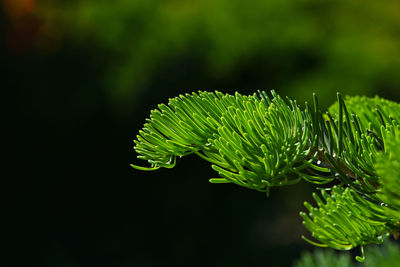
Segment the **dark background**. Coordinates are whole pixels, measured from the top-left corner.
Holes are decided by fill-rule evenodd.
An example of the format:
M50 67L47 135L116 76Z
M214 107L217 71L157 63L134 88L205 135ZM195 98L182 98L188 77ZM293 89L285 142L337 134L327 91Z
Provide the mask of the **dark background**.
M137 159L132 143L150 111L178 94L200 90L218 90L229 93L251 94L258 89L266 90L275 89L282 95L297 99L301 103L312 100L312 91L317 93L324 109L333 103L337 91L347 94L379 95L396 101L400 101L400 22L398 1L391 0L381 4L376 1L279 1L204 0L200 1L156 0L69 1L2 0L0 63L4 126L5 167L4 184L4 242L7 248L5 256L0 258L1 266L289 266L302 252L313 248L300 238L302 234L309 235L302 226L298 213L315 188L303 182L294 186L273 189L269 198L261 193L231 185L212 185L207 180L217 175L207 163L193 156L181 159L175 169L164 169L152 172L141 172L130 168L129 163L147 165Z

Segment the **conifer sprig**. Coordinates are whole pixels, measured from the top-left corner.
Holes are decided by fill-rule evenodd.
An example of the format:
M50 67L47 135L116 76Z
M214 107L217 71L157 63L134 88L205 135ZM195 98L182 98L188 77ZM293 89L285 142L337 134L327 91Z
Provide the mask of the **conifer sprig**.
M200 92L169 99L168 105L162 104L152 111L149 118L135 141L135 149L139 158L147 161L151 167L131 166L140 170L154 170L161 167L170 168L175 166L176 159L193 153L211 163L211 167L218 173L219 177L210 179L212 183L233 183L249 188L268 193L271 187L298 183L302 179L315 184L326 184L336 179L341 183L333 188L329 194L326 190L320 191L325 202L316 194L314 194L318 209L305 202L308 214L301 212L305 225L320 244L304 238L313 244L345 250L371 243L381 243L384 237L399 230L400 210L400 104L379 98L349 97L344 100L338 93L338 101L325 113L320 111L317 98L314 94L312 107L308 103L303 111L294 100L284 100L272 90L270 95L260 91L249 96L224 94L220 92Z
M389 208L384 205L378 205L363 198L352 189L334 186L329 194L326 190L321 190L322 200L315 192L313 196L319 208L312 207L308 202L304 203L310 214L302 212L300 214L304 220L303 223L312 234L312 236L323 243L317 243L310 240L303 236L303 238L312 244L324 247L329 247L341 250L348 250L355 247L373 243L380 244L390 234L399 218L388 215Z

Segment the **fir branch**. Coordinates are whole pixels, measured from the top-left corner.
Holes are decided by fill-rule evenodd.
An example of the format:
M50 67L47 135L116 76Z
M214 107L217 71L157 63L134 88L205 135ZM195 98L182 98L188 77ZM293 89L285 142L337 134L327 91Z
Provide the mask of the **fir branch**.
M371 243L381 243L385 236L399 231L400 207L400 136L400 104L379 98L349 97L344 100L338 93L338 101L325 114L320 111L316 95L313 96L313 105L301 110L295 101L289 99L285 101L272 90L270 95L264 92L259 92L249 96L224 94L220 92L199 92L170 99L167 105L162 104L152 111L149 118L137 137L134 148L138 154L138 158L148 162L150 167L131 166L140 170L155 170L162 167L171 168L175 166L176 158L194 154L211 163L212 168L218 173L219 177L210 179L211 183L233 183L249 188L268 193L271 187L295 184L302 179L315 184L326 184L337 178L342 184L332 188L331 194L321 190L324 201L314 193L318 209L305 202L308 213L301 212L306 227L321 244L304 238L314 245L327 246L337 249L345 250L360 246L362 251L364 245Z
M302 177L308 181L320 184L329 182L334 179L330 170L316 163L317 153L311 153L318 140L312 128L311 115L310 110L302 111L293 100L285 101L272 91L272 99L264 92L260 92L251 96L243 96L237 93L233 96L227 94L202 92L190 94L171 99L167 105L159 105L159 110L153 110L143 129L137 137L135 148L140 158L148 161L151 165L150 169L162 167L173 167L177 156L181 157L193 153L212 163L212 168L217 171L220 177L209 181L219 183L230 182L243 186L261 191L268 192L270 187L298 183ZM140 169L143 167L132 166Z
M307 229L311 232L313 237L323 243L321 244L316 243L303 236L304 239L314 245L327 246L340 250L348 250L358 246L374 243L379 244L383 242L384 237L388 236L393 230L393 226L399 217L388 216L389 207L375 204L363 198L351 189L334 186L329 195L325 190L321 190L321 194L324 200L314 193L313 196L319 208L312 207L309 203L305 202L305 205L309 212L309 215L303 212L299 213L304 220L303 223Z

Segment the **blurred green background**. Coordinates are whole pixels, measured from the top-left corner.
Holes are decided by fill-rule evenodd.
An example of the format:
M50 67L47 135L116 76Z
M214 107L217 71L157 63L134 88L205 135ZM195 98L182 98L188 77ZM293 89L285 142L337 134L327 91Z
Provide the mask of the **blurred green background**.
M268 199L264 194L230 185L211 185L207 180L216 175L208 164L195 157L183 158L175 169L141 172L131 169L128 163L137 162L132 142L151 110L178 94L200 90L218 90L229 93L251 94L258 89L267 90L276 89L279 94L297 99L300 104L311 100L313 91L318 93L323 109L334 102L337 90L344 94L379 95L396 101L400 101L400 2L395 0L381 2L369 0L335 1L298 0L241 1L237 0L112 0L51 1L25 0L2 0L0 21L2 38L0 56L6 131L12 137L4 141L12 173L6 177L6 214L11 223L6 232L6 244L10 251L0 262L4 266L289 266L305 249L312 250L300 237L304 231L299 214L304 200L310 200L314 188L304 183L295 186L274 189Z

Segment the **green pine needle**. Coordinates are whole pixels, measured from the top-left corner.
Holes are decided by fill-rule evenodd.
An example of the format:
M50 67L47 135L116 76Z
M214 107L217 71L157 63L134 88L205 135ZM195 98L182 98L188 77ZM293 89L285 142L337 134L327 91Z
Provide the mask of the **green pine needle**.
M208 180L212 183L232 183L245 187L268 193L272 187L296 184L302 179L315 184L326 184L337 179L341 185L321 191L322 198L316 194L313 195L318 207L305 203L308 213L301 212L304 225L318 242L302 237L307 241L317 246L334 248L340 250L347 250L360 246L363 255L355 257L359 261L364 261L363 246L372 243L380 244L387 235L400 232L400 104L379 98L355 97L344 97L337 95L338 100L325 114L319 109L317 96L313 94L313 106L306 104L303 110L291 99L284 100L272 90L270 94L259 92L249 96L224 94L220 92L199 92L171 98L167 104L161 104L153 111L134 142L138 158L148 162L149 167L130 165L139 170L155 170L161 168L174 168L177 157L194 154L209 162L219 176Z

